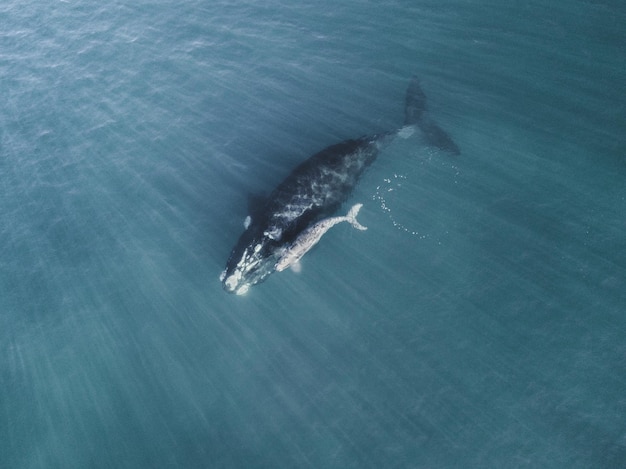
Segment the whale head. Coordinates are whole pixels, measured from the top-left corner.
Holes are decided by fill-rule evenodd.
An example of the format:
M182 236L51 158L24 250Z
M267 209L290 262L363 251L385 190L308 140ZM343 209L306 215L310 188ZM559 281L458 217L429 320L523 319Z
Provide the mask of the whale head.
M223 288L228 292L240 295L245 294L250 287L265 280L275 269L276 260L280 251L280 246L275 233L266 231L250 226L241 236L237 244L234 248L227 262L226 267L220 276Z

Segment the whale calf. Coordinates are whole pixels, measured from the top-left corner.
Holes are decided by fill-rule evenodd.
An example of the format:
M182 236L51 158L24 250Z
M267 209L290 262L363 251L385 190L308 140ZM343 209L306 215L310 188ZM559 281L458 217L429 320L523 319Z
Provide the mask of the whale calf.
M282 257L306 230L322 220L332 216L347 199L365 171L376 158L384 144L396 135L397 131L348 140L328 147L315 154L296 167L264 200L257 204L257 209L246 218L244 230L231 252L220 278L224 289L229 293L244 294L252 286L263 281L274 272ZM425 96L417 79L413 78L408 86L405 102L405 126L412 126L420 130L426 144L435 146L453 154L460 154L459 149L447 133L436 124L428 115Z
M355 204L345 216L332 217L321 220L303 231L290 246L285 249L275 266L276 271L282 271L298 262L322 237L329 229L337 224L345 221L350 223L355 228L361 230L366 230L368 229L355 219L363 204Z

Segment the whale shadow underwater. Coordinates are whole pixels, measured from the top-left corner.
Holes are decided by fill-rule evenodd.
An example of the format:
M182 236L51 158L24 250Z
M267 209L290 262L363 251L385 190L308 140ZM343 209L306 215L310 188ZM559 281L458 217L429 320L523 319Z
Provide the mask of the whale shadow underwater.
M256 208L245 220L245 229L232 250L220 279L225 290L230 293L243 294L252 286L262 282L275 271L278 263L295 246L302 248L305 233L325 218L333 215L347 199L365 171L377 157L386 140L397 136L398 130L379 134L347 140L330 146L313 155L296 167ZM430 116L427 109L426 97L417 78L413 77L406 91L404 127L411 126L420 130L425 144L459 156L460 150L451 138ZM305 252L311 247L305 246Z

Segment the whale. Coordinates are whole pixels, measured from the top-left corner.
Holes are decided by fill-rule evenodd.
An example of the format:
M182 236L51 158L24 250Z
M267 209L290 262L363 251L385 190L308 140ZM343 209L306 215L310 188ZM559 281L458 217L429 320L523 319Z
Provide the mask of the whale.
M295 241L282 252L281 256L275 265L276 271L280 272L289 267L292 267L299 262L302 257L319 242L325 233L334 226L345 221L349 223L355 228L359 230L367 230L367 228L359 223L356 218L363 204L355 204L345 216L332 217L326 218L314 224L305 230L297 237Z
M286 178L265 198L256 201L254 209L245 219L243 232L232 249L220 278L223 287L226 292L243 295L253 286L265 281L275 270L280 260L306 230L322 220L333 216L349 197L367 168L374 162L383 147L401 131L409 127L419 130L426 145L433 146L454 155L460 154L459 148L449 135L432 118L428 110L426 97L417 78L413 76L406 91L404 126L399 130L346 140L323 149L296 166Z

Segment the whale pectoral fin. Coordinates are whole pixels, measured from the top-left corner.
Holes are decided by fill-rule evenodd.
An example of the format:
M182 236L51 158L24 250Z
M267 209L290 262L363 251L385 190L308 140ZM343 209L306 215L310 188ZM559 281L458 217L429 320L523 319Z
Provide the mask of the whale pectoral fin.
M300 261L298 261L290 265L291 270L295 273L301 273L302 269L302 265L301 265Z

